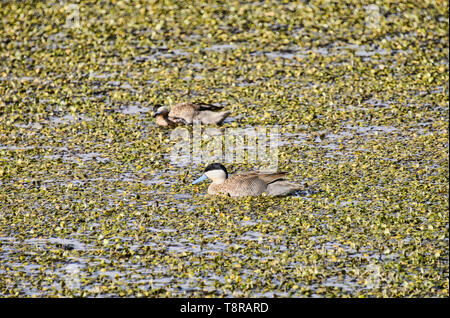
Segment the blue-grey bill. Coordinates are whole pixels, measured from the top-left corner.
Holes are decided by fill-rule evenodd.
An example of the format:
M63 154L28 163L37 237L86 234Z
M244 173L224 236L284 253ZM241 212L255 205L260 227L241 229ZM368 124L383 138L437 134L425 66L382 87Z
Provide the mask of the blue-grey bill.
M192 182L192 184L196 184L201 182L205 180L206 178L207 180L207 176L205 175L203 175L197 179L196 180Z

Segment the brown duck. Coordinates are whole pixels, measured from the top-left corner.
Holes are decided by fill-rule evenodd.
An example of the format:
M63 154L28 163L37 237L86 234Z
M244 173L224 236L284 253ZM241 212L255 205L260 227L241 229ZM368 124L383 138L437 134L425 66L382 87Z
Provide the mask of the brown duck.
M219 111L224 107L201 103L191 103L183 103L177 104L170 109L164 106L158 108L154 115L155 117L156 124L163 127L173 127L182 124L186 125L197 124L220 124L232 113L229 111Z
M225 167L219 163L213 163L206 167L202 176L193 182L193 184L199 183L208 178L213 181L208 188L208 194L217 195L227 195L232 197L247 196L257 196L265 193L272 196L285 196L301 189L298 185L283 179L287 174L286 172L277 172L273 173L261 172L245 172L239 173L229 176Z

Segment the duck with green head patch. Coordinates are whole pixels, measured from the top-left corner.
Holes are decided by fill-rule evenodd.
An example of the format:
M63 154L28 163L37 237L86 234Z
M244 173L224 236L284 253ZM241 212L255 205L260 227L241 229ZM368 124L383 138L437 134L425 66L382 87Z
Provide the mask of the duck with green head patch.
M257 196L264 193L273 196L283 196L291 194L301 188L297 185L282 178L288 174L285 172L242 172L229 176L225 167L219 163L212 163L206 167L202 176L193 182L194 185L201 182L208 178L212 181L208 188L208 194L215 195L226 195L234 197L245 196Z

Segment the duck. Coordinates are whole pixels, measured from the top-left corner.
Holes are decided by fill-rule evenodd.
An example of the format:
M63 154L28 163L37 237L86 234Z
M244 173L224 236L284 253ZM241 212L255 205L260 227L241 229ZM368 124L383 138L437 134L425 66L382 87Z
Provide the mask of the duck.
M288 173L286 172L264 172L254 171L237 173L230 176L229 175L225 167L220 163L212 163L205 168L201 177L192 182L192 184L197 184L209 178L212 182L208 188L207 193L211 195L224 195L234 197L268 195L273 196L287 196L301 189L298 185L283 179Z
M224 108L223 107L204 103L196 103L187 102L174 105L170 110L165 106L159 107L154 114L156 125L164 127L174 127L182 124L186 125L199 124L214 124L219 125L232 113L229 111L218 111Z

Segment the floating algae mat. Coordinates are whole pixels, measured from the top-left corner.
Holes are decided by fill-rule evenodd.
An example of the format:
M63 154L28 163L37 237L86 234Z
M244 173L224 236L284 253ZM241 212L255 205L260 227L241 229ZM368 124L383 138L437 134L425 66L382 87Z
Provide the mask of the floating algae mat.
M334 3L326 1L267 1L184 3L176 1L89 1L77 2L5 1L0 5L0 297L57 297L61 296L116 297L449 297L448 210L448 116L448 1L349 1ZM190 185L206 165L207 161L178 165L171 162L171 131L157 127L152 116L155 105L170 105L188 100L213 103L233 112L220 128L279 127L278 167L305 188L291 197L277 198L265 196L239 199L205 196L207 184ZM258 164L226 162L231 172L258 169Z

